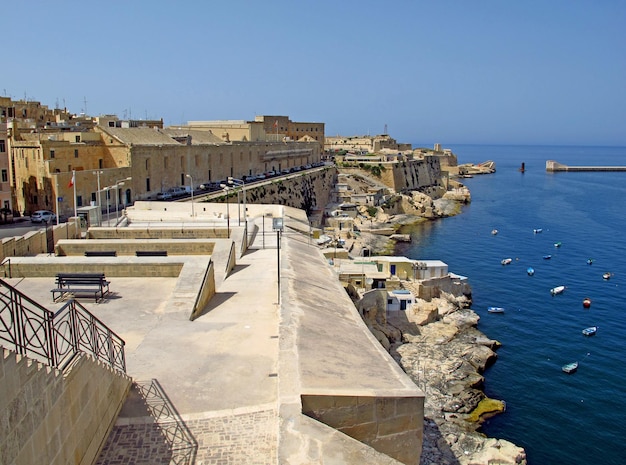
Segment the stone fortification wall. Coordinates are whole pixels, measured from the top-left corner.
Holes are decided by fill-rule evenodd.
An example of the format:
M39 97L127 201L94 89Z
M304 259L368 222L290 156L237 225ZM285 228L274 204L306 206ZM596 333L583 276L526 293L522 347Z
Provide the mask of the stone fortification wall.
M412 190L419 190L428 187L439 185L441 181L441 167L439 157L434 157L428 156L423 159L409 160L390 164L389 169L382 173L383 182L387 185L393 188L398 192L402 192Z
M440 157L434 156L427 156L423 158L393 162L376 163L372 165L380 168L380 177L373 176L371 170L359 169L355 163L352 167L346 166L341 169L341 173L358 174L374 179L380 179L381 183L397 192L402 192L414 190L422 190L429 187L438 186L442 184L442 174L440 161Z
M252 204L277 204L301 209L309 213L314 209L324 207L330 200L330 195L336 182L337 172L336 167L329 167L322 170L305 173L299 176L294 176L284 179L273 181L255 188L247 188L247 203Z
M296 412L300 412L372 448L372 452L376 451L405 464L418 465L422 446L424 394L407 376L369 331L351 300L317 249L287 236L281 247L281 302L279 387L281 408L281 437L279 455L280 463L290 464L301 463L302 451L291 445L300 443L314 445L316 457L322 457L324 462L382 464L379 458L344 460L350 450L336 450L337 442L322 443L301 418Z
M46 464L55 465L93 464L123 403L131 384L131 379L112 370L89 357L83 356L65 373L25 358L5 349L0 357L0 384L2 391L0 398L0 463L19 465Z

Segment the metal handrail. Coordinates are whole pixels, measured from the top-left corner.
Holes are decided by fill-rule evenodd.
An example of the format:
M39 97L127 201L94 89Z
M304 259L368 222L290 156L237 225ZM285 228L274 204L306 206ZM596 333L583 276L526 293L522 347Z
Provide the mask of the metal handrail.
M0 280L0 346L6 343L18 353L60 369L67 367L78 354L86 353L122 372L126 372L124 341L77 301L72 298L55 313L45 308L1 279Z
M2 265L5 271L4 272L5 277L12 278L11 265L11 263L10 258L5 258L0 265ZM6 265L8 262L8 276L7 276L5 263Z

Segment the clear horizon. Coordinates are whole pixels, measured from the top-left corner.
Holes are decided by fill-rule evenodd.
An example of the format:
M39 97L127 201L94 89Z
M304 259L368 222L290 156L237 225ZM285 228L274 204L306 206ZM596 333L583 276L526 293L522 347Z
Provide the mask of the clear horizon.
M446 146L453 140L474 144L626 146L626 52L623 27L626 22L626 3L615 0L598 2L562 0L511 3L492 0L470 3L459 0L432 2L321 1L307 6L281 0L266 2L239 0L217 4L186 0L176 3L160 0L99 4L67 0L62 4L46 2L18 2L12 5L5 27L6 69L0 84L0 93L14 99L36 100L49 107L66 107L71 113L109 114L138 119L163 119L167 126L194 120L233 119L253 120L256 115L285 115L296 121L325 122L327 135L389 134L400 142L428 139Z

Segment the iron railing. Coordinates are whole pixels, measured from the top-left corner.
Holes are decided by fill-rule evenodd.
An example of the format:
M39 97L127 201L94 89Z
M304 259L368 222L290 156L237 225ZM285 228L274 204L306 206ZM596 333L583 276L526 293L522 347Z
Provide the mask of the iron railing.
M0 345L4 345L20 354L63 370L81 353L89 354L119 371L126 372L124 341L77 301L72 298L55 313L45 308L1 279L0 280Z

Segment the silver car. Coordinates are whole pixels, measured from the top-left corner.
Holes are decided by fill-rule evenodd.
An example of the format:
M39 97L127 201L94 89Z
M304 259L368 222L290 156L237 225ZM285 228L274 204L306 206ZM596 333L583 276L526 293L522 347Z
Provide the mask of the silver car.
M52 211L44 210L39 210L34 212L31 216L31 223L41 223L56 222L56 215Z

